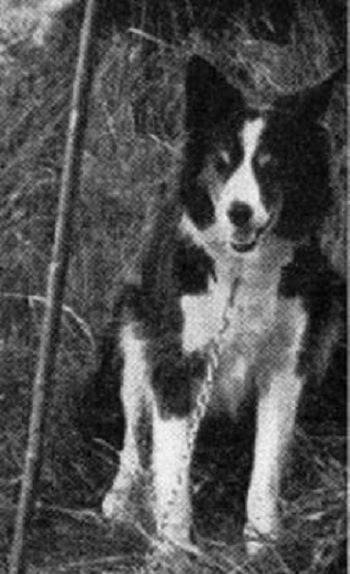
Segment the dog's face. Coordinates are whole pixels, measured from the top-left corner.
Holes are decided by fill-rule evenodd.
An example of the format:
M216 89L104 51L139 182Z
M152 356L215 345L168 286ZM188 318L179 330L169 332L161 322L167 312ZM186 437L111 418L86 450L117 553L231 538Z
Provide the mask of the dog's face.
M331 80L298 96L281 97L268 112L260 113L248 108L240 91L228 84L224 78L204 60L195 57L189 62L186 86L187 108L186 117L187 143L181 189L185 210L200 239L213 250L238 255L244 255L254 252L270 233L294 240L300 239L313 232L329 208L328 159L328 141L325 131L317 122L326 109L331 92Z

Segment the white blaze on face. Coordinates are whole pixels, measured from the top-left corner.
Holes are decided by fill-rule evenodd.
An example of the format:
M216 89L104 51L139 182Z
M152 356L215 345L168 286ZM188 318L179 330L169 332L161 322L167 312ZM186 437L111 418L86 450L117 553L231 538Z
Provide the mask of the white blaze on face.
M241 133L241 137L244 156L242 162L237 169L233 173L225 184L219 201L217 205L217 214L218 222L221 227L227 227L228 219L228 212L232 203L236 201L248 204L253 209L253 223L257 226L263 226L267 223L269 215L263 204L259 184L253 170L252 161L259 144L260 138L265 126L265 121L261 118L246 122Z

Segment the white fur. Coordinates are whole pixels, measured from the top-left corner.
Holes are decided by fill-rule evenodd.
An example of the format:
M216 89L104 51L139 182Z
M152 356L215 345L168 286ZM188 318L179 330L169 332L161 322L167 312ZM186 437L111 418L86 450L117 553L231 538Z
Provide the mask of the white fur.
M124 359L124 367L121 394L125 415L125 422L126 426L123 450L121 454L120 467L111 489L105 497L102 508L104 515L109 518L116 518L123 510L128 501L132 487L141 468L139 456L138 433L138 426L142 410L148 401L150 392L148 366L145 354L145 343L137 334L137 326L131 323L127 323L121 333L121 348Z
M191 452L188 440L189 424L188 419L175 417L163 420L159 415L158 408L154 403L153 416L153 433L154 438L153 455L153 468L155 495L155 511L158 533L163 537L174 543L189 545L189 538L191 515L190 490L189 477Z
M181 297L181 304L184 320L184 327L182 337L182 345L185 352L190 354L196 350L203 350L208 344L218 333L222 325L226 304L229 298L231 287L230 283L224 281L217 283L212 279L209 281L208 292L203 295L185 296Z
M265 342L277 327L279 323L284 322L283 313L277 292L281 269L291 258L291 249L283 242L272 242L259 252L260 258L244 259L238 257L230 268L219 262L216 266L216 279L210 279L207 292L203 295L185 296L181 299L184 322L182 338L183 348L186 353L206 350L211 342L219 343L221 356L216 374L216 384L213 398L217 409L224 407L234 416L239 403L250 387L250 382L247 377L249 371L255 364Z
M278 501L281 478L281 472L289 443L293 432L298 403L302 387L302 380L296 374L297 355L300 349L306 326L306 317L299 300L284 305L284 318L292 333L292 344L279 359L268 381L262 381L259 394L254 464L247 500L247 525L246 529L248 550L252 554L258 552L264 545L264 537L271 539L277 538L278 530ZM273 342L269 353L273 354Z
M278 501L281 475L285 454L293 432L298 403L302 387L302 380L296 375L296 367L306 327L306 315L299 299L285 300L277 296L281 268L290 260L291 250L285 243L272 243L269 249L260 253L260 260L239 261L236 272L226 273L218 266L217 281L211 280L207 294L199 296L187 296L182 299L184 318L183 345L186 352L205 348L213 339L222 341L219 365L215 374L215 383L212 408L226 409L233 416L251 384L249 373L253 376L259 393L254 463L247 503L247 548L250 554L260 551L268 539L276 539L278 530ZM236 283L235 292L229 287ZM225 320L228 326L223 330ZM232 296L232 306L228 303Z
M230 207L234 201L242 202L250 206L253 212L253 221L256 226L263 227L267 223L269 216L262 201L259 185L253 170L252 161L259 144L260 138L265 126L264 120L260 118L252 121L247 121L244 126L242 132L242 143L244 154L243 162L234 172L225 184L220 194L216 207L217 224L222 234L231 233L230 226L232 227L232 223L228 221L228 214Z
M252 162L254 155L258 148L261 137L265 127L265 121L261 118L246 122L242 130L241 136L244 155L242 162L227 181L221 184L216 181L213 185L213 189L208 190L215 209L215 222L204 230L198 230L187 215L183 216L180 226L184 233L193 237L197 245L201 245L217 260L226 258L226 266L231 267L234 256L232 243L236 241L236 233L240 234L240 230L233 225L229 218L229 211L234 201L242 202L250 206L253 212L251 229L247 238L247 242L254 240L258 229L262 229L269 225L276 214L269 213L265 208L259 185L254 172ZM244 254L245 258L256 258L260 256L256 247L251 253ZM207 174L204 178L204 185L211 185L213 175ZM219 153L223 160L228 152L221 150ZM259 244L264 243L264 237L259 237Z

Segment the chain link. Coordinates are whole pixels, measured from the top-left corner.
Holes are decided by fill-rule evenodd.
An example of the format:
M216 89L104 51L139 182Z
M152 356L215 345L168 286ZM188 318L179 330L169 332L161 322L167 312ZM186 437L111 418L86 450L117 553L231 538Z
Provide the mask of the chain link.
M188 452L192 453L195 443L196 438L201 422L204 418L211 398L214 384L215 372L218 362L218 354L217 356L213 346L213 349L208 351L207 366L207 371L205 379L201 386L199 393L197 394L195 407L190 417L190 422L187 440L188 440Z
M211 339L207 347L206 353L207 361L207 371L206 376L197 395L195 407L190 417L190 423L188 433L188 453L191 454L194 448L197 435L200 425L205 416L208 406L210 402L214 385L215 376L219 363L220 354L224 345L224 337L230 325L229 312L233 306L235 295L239 285L239 280L237 279L232 286L230 297L227 303L223 314L222 325L216 337Z

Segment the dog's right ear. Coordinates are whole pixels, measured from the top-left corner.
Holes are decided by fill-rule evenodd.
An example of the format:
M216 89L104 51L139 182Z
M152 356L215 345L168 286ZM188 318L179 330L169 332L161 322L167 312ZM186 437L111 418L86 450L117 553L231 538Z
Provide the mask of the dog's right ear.
M205 60L200 57L195 55L189 61L187 66L186 81L186 108L185 125L187 132L191 132L204 131L209 129L226 116L230 111L242 111L244 108L244 101L240 90L228 83L224 76Z
M344 67L342 66L321 83L315 86L307 88L300 92L293 95L289 95L281 96L275 103L277 109L288 115L293 115L301 125L312 122L318 122L326 112L330 101L335 83L342 78L344 82Z

